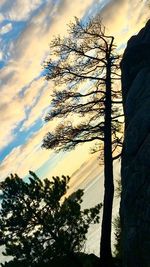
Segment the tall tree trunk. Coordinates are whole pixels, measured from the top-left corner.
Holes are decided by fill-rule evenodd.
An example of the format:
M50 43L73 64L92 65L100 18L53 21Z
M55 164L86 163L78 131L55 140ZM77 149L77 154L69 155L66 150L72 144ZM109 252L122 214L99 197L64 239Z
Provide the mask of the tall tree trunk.
M100 253L101 265L104 266L112 266L112 262L111 241L111 233L112 213L113 199L114 193L113 172L112 146L111 127L111 59L109 54L108 56L107 63L106 84L106 90L105 111L105 120L104 141L104 195L103 208L102 227L101 232Z

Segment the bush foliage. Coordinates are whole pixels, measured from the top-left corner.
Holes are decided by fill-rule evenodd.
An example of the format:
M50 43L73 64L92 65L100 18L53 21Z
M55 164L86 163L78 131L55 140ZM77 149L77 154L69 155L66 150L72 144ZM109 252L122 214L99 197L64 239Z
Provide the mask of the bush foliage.
M85 243L87 233L90 223L99 223L99 212L102 205L100 204L92 208L83 210L81 208L83 194L83 190L78 190L67 197L66 195L68 188L69 178L68 176L56 177L40 180L36 174L30 171L29 181L27 183L17 175L12 175L0 183L0 188L2 192L2 199L0 215L0 244L5 246L5 250L4 255L13 257L13 259L10 263L6 263L2 266L36 266L37 263L45 263L59 256L66 256L81 251Z

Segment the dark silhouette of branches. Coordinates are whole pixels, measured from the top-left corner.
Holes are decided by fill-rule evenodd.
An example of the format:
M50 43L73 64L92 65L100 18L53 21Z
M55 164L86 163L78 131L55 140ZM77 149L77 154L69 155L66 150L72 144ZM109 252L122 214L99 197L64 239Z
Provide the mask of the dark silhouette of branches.
M114 44L114 37L106 35L104 27L99 17L97 17L84 24L76 18L74 23L69 25L69 35L65 38L56 37L50 44L50 57L44 65L46 72L46 79L54 81L54 89L51 94L52 95L51 108L45 119L47 122L57 118L64 119L56 127L53 131L49 132L44 138L43 145L46 149L67 150L74 148L77 144L95 141L95 146L92 151L99 151L102 160L104 164L105 187L104 204L101 241L101 249L100 253L102 261L110 263L112 258L111 251L111 227L112 207L114 190L113 177L113 160L120 157L122 142L123 121L121 93L118 83L120 78L119 67L119 62L120 58L116 51L116 47Z
M80 123L74 127L72 121L67 121L64 125L60 123L53 132L49 132L44 139L43 146L48 149L54 148L58 151L62 149L66 150L71 149L80 143L87 142L97 140L104 141L103 135L104 131L104 127L97 128L97 138L95 130L93 138L87 138L87 131L84 131L85 121L89 126L89 135L92 135L91 129L97 124L97 120L100 120L103 125L105 122L106 96L107 70L110 63L111 66L111 85L114 79L119 78L120 80L119 65L118 63L119 57L115 52L114 37L105 35L105 29L102 24L99 17L92 20L87 24L83 24L76 18L76 22L69 25L69 37L65 38L56 37L50 44L50 55L48 60L44 65L46 72L46 80L53 80L55 88L52 92L51 108L45 119L47 122L55 118L67 118L74 114L80 115ZM122 117L121 102L121 91L115 88L116 82L111 91L111 108L112 140L113 138L112 147L113 145L112 152L116 156L116 152L118 149L118 137L116 138L117 133L121 137L120 132L122 128L116 125L122 123L118 120ZM74 135L78 128L81 135L81 130L84 129L80 140L79 135ZM64 138L60 138L61 134L64 134ZM56 141L56 147L54 144L54 138ZM120 148L118 154L120 156ZM88 114L88 121L86 118ZM113 119L113 113L115 116Z
M66 195L68 188L69 176L62 176L62 178L54 177L50 180L46 178L41 181L34 172L30 172L29 182L24 182L21 178L16 175L11 175L11 177L7 177L6 180L0 183L0 188L2 191L2 202L0 214L0 245L5 245L5 250L4 255L13 257L13 260L10 262L11 266L36 266L36 264L42 264L37 266L39 266L51 260L60 256L68 256L80 251L84 246L88 230L90 223L99 223L99 212L102 205L101 204L89 209L81 210L81 206L83 194L83 190L78 190L67 197Z

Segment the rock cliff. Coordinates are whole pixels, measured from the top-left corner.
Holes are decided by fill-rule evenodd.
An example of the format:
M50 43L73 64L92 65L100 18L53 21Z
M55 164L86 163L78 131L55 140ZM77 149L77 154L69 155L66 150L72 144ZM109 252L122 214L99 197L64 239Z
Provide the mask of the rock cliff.
M121 64L122 74L122 89L125 118L125 136L123 148L122 163L122 190L121 209L120 209L123 232L123 260L124 264L123 267L150 267L150 19L146 25L137 35L132 37L128 42L126 50L125 50Z

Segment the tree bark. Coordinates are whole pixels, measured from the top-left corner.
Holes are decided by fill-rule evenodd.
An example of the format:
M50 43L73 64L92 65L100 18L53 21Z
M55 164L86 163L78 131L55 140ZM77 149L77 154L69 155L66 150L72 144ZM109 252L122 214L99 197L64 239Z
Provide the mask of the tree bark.
M112 146L111 127L111 58L109 53L107 61L106 86L106 90L105 111L105 120L104 141L104 194L103 209L102 226L101 231L100 252L100 256L101 266L112 266L112 262L111 241L111 235L112 213L113 200L114 192L113 171Z

